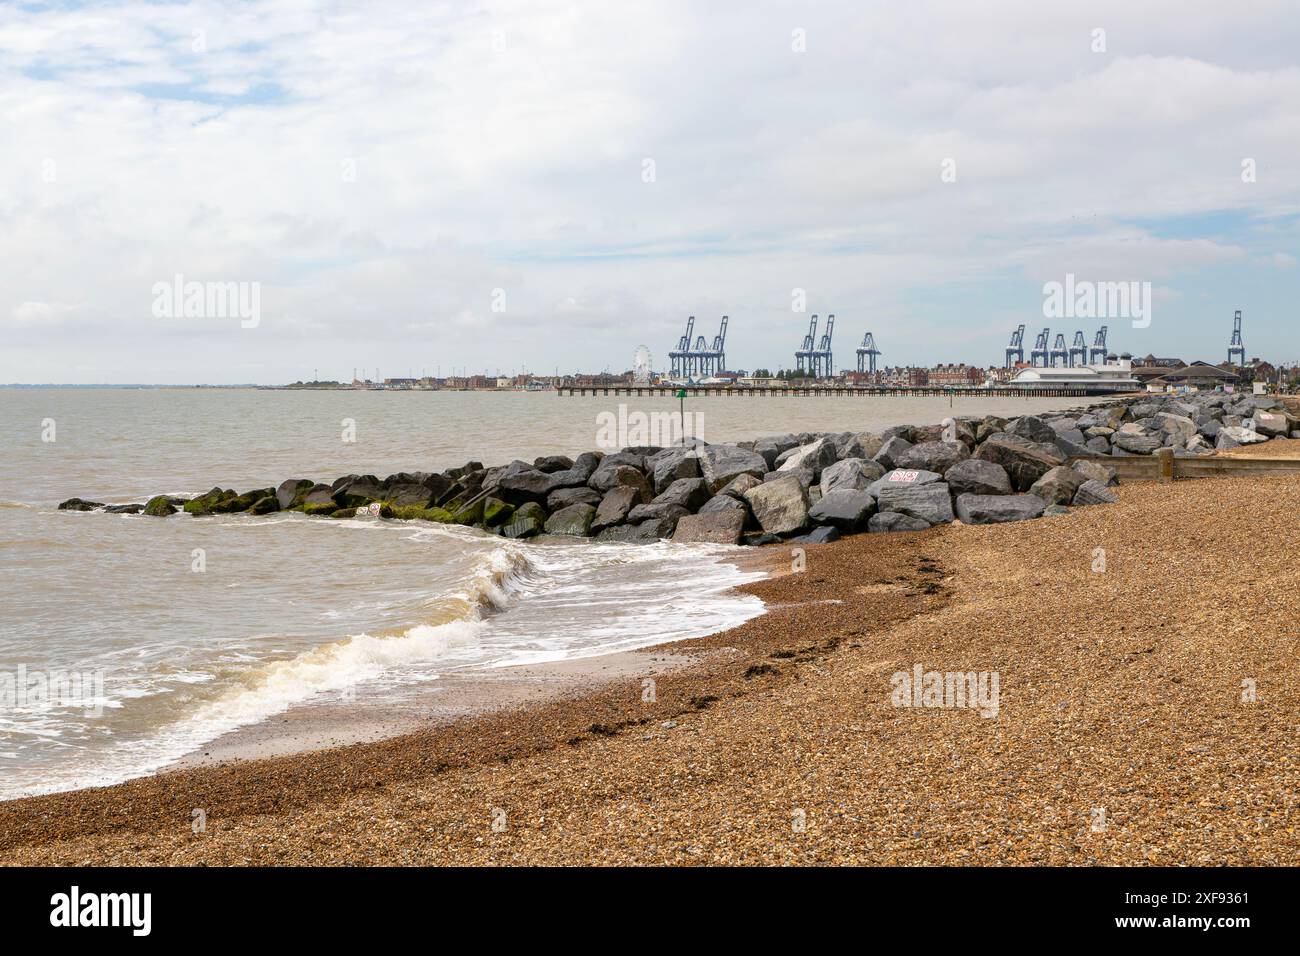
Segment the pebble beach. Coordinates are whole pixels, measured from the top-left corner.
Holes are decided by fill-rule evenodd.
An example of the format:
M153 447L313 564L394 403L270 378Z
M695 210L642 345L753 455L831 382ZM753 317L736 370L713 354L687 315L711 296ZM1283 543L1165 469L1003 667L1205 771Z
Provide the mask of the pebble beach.
M822 545L769 545L746 553L772 576L742 588L765 601L767 613L725 633L642 651L654 693L636 671L568 686L561 695L351 746L174 771L110 786L0 803L0 861L9 864L467 864L1270 865L1300 860L1299 763L1295 757L1297 644L1293 597L1300 575L1284 543L1300 530L1300 475L1121 484L1118 503L1033 521L852 537ZM995 717L965 707L899 707L890 680L919 666L926 671L997 673L1000 698ZM1278 439L1269 452L1300 457L1300 441ZM663 657L692 662L664 670Z

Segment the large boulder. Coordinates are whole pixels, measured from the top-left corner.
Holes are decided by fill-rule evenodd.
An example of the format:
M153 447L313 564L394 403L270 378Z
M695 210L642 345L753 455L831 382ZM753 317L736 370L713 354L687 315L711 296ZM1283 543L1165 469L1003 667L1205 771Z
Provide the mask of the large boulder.
M957 463L943 473L943 479L949 486L953 495L971 494L978 495L1010 495L1012 491L1009 476L1002 466L989 461L972 458Z
M661 519L652 519L635 524L625 524L606 528L595 537L598 542L607 543L648 544L672 537L674 530L674 522Z
M707 501L699 510L699 514L713 513L721 511L735 510L747 517L749 513L748 505L743 499L720 493Z
M1041 517L1048 503L1036 494L1011 495L989 495L963 494L956 498L956 515L964 524L988 524L1025 520Z
M232 489L222 489L218 486L203 494L194 497L185 502L182 507L185 512L193 516L200 516L220 513L224 513L229 510L226 505L237 497L237 493Z
M721 444L707 446L698 450L701 475L706 481L711 492L716 493L738 476L742 474L748 474L761 479L768 469L767 463L760 453L734 445Z
M1108 503L1114 503L1119 500L1118 496L1099 481L1093 479L1089 479L1079 486L1072 504L1076 506L1083 506Z
M256 515L262 515L277 512L281 510L277 497L274 495L268 495L258 499L248 508L248 513Z
M827 525L814 528L811 532L789 539L791 543L804 544L823 544L838 540L841 536L840 530L832 526Z
M280 509L284 510L301 505L304 497L314 487L314 483L308 479L291 479L284 480L277 488L275 493Z
M146 503L143 509L143 514L150 516L168 516L176 513L177 509L171 502L167 496L160 495L149 499Z
M790 434L775 436L761 438L754 442L753 450L764 458L768 470L774 469L778 458L787 451L798 446L799 441L797 436Z
M638 488L627 485L621 485L610 489L601 500L591 524L591 529L593 533L624 522L633 508L641 502L641 494Z
M1078 489L1088 479L1078 471L1067 465L1060 465L1049 470L1030 487L1029 493L1040 498L1047 504L1071 504Z
M1164 446L1164 433L1153 434L1135 423L1126 423L1112 437L1112 446L1135 455L1147 455L1152 454L1158 449Z
M602 493L585 485L584 486L557 489L549 493L546 500L546 508L547 512L553 512L573 504L582 503L598 506L603 499Z
M872 533L915 531L925 530L930 527L929 522L898 512L882 512L872 516L868 523L868 531Z
M580 536L584 537L589 535L595 515L596 509L587 504L573 504L556 512L546 519L544 527L545 533L559 535Z
M884 441L879 435L869 432L847 433L836 437L835 443L837 458L841 460L852 458L871 459L878 453Z
M525 462L517 460L496 473L488 482L497 497L509 503L517 506L529 501L541 503L546 501L549 493L553 490L553 474L542 471Z
M744 510L729 509L715 512L683 516L677 523L672 540L679 543L706 543L739 545L745 521Z
M763 479L758 478L751 474L746 473L739 475L719 490L716 494L729 496L741 499L748 490L763 483Z
M564 455L551 455L536 458L533 463L533 468L546 474L572 469L575 461Z
M529 538L539 535L545 530L546 514L545 510L535 502L528 502L516 508L511 516L510 520L500 529L500 534L505 537L515 539Z
M1253 416L1254 430L1259 434L1271 437L1286 437L1292 429L1292 420L1286 414L1263 411L1256 411Z
M1198 433L1197 423L1189 417L1167 412L1159 412L1154 417L1160 428L1165 434L1181 438L1183 444Z
M578 456L571 468L549 473L548 493L558 489L585 486L589 481L602 460L595 453L587 452Z
M91 511L105 507L104 503L85 500L78 498L71 498L61 502L58 506L58 510L87 511Z
M389 483L385 495L385 501L395 506L406 506L429 507L436 499L436 494L428 485L421 483Z
M884 469L879 463L865 458L844 458L824 468L819 479L823 494L842 488L849 489L865 489L884 474Z
M690 513L686 508L670 503L651 503L636 505L628 514L626 523L637 524L647 521L665 521L675 526L677 520Z
M386 492L383 482L374 475L361 475L357 476L346 476L345 480L335 482L332 488L334 501L341 508L354 508L384 499Z
M824 468L835 463L837 454L834 441L828 438L823 438L800 447L791 454L779 466L779 471L790 472L803 470L811 471L813 483L818 481Z
M942 474L950 467L970 457L970 453L965 444L958 441L928 441L913 446L895 458L895 467L901 469L915 469L931 471Z
M651 476L653 490L657 493L661 493L677 480L685 478L697 478L700 474L699 460L696 449L692 447L676 447L666 449L646 459L646 468Z
M634 466L623 464L608 468L602 467L597 469L588 482L589 486L603 493L621 485L629 486L637 489L642 502L649 502L653 497L652 489L645 475Z
M1072 463L1073 469L1081 474L1085 480L1096 480L1107 486L1119 484L1118 474L1114 468L1089 460L1078 460Z
M1216 448L1228 448L1267 441L1267 437L1246 427L1229 425L1222 427L1216 439Z
M843 487L825 493L812 507L809 512L809 518L814 525L827 525L832 526L844 532L854 532L864 529L877 507L875 498L865 490Z
M1063 440L1073 445L1083 445L1086 441L1086 436L1077 426L1076 420L1065 419L1051 422L1050 426L1056 434L1055 442L1059 444Z
M939 482L913 486L903 485L882 487L877 501L880 512L897 512L926 522L931 525L951 522L953 518L952 501L947 483Z
M943 476L937 473L924 470L916 470L894 469L871 483L865 490L878 498L882 490L887 487L914 487L943 481Z
M784 475L774 480L766 482L747 491L744 496L764 532L775 534L790 534L800 530L807 524L810 505L808 491L797 475Z
M893 470L896 466L896 459L913 446L911 442L899 435L895 435L886 439L877 453L873 456L873 460L887 470Z
M703 478L679 478L653 499L653 503L659 504L663 503L677 505L691 512L695 511L711 497L709 488Z
M1023 416L1010 422L1005 429L1007 434L1015 435L1033 442L1047 444L1053 444L1057 437L1057 432L1046 422L1035 416Z
M1015 491L1025 491L1050 469L1065 462L1065 457L1055 445L1037 442L1010 433L1002 433L989 437L976 451L974 458L998 464L1005 469Z

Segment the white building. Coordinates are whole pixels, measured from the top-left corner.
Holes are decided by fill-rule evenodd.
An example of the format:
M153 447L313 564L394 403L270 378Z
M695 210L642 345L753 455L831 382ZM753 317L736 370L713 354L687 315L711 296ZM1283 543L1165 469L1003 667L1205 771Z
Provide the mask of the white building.
M1131 356L1126 353L1120 357L1108 356L1104 364L1069 367L1028 367L1020 370L1007 384L1014 387L1037 388L1076 388L1098 393L1143 391L1143 385L1133 376Z

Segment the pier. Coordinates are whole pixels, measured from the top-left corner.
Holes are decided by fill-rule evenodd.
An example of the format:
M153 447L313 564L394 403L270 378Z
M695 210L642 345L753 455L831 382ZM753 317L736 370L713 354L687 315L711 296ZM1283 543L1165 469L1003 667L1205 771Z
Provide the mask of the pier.
M556 394L562 396L623 396L675 398L679 390L684 390L688 397L861 397L1083 397L1092 393L1082 388L1058 388L903 386L795 385L784 387L711 385L683 386L620 385L566 386L555 388Z

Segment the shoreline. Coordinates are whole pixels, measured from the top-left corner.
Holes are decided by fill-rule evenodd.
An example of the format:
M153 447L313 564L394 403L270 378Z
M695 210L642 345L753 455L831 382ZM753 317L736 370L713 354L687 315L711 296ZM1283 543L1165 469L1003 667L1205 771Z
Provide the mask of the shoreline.
M174 771L113 786L0 803L0 863L214 864L791 863L1294 864L1300 857L1295 794L1300 774L1289 754L1300 667L1286 630L1300 569L1276 550L1254 552L1248 569L1207 556L1206 543L1234 552L1269 534L1300 531L1300 475L1123 485L1120 503L1033 523L933 528L919 533L862 536L807 548L807 569L740 586L763 599L768 612L727 632L653 648L649 655L698 655L698 662L663 673L654 703L641 701L639 681L618 680L565 697L467 718L400 737L295 755ZM1000 715L891 707L889 675L917 664L942 669L991 670L1002 674ZM790 554L775 545L754 551L779 568ZM1258 702L1242 704L1242 678L1258 681ZM1090 569L1099 544L1111 557L1105 575ZM207 812L207 832L189 830L195 807ZM489 827L496 807L510 817L503 833ZM1110 822L1103 834L1089 827L1098 806ZM792 832L790 816L805 812L807 829Z
M386 695L380 700L305 701L269 718L226 732L160 770L157 774L277 757L294 756L356 744L364 744L411 735L433 727L449 726L468 718L503 713L543 703L581 696L616 683L635 683L696 665L701 657L692 654L655 652L665 644L629 651L616 651L554 662L452 672L400 695Z

